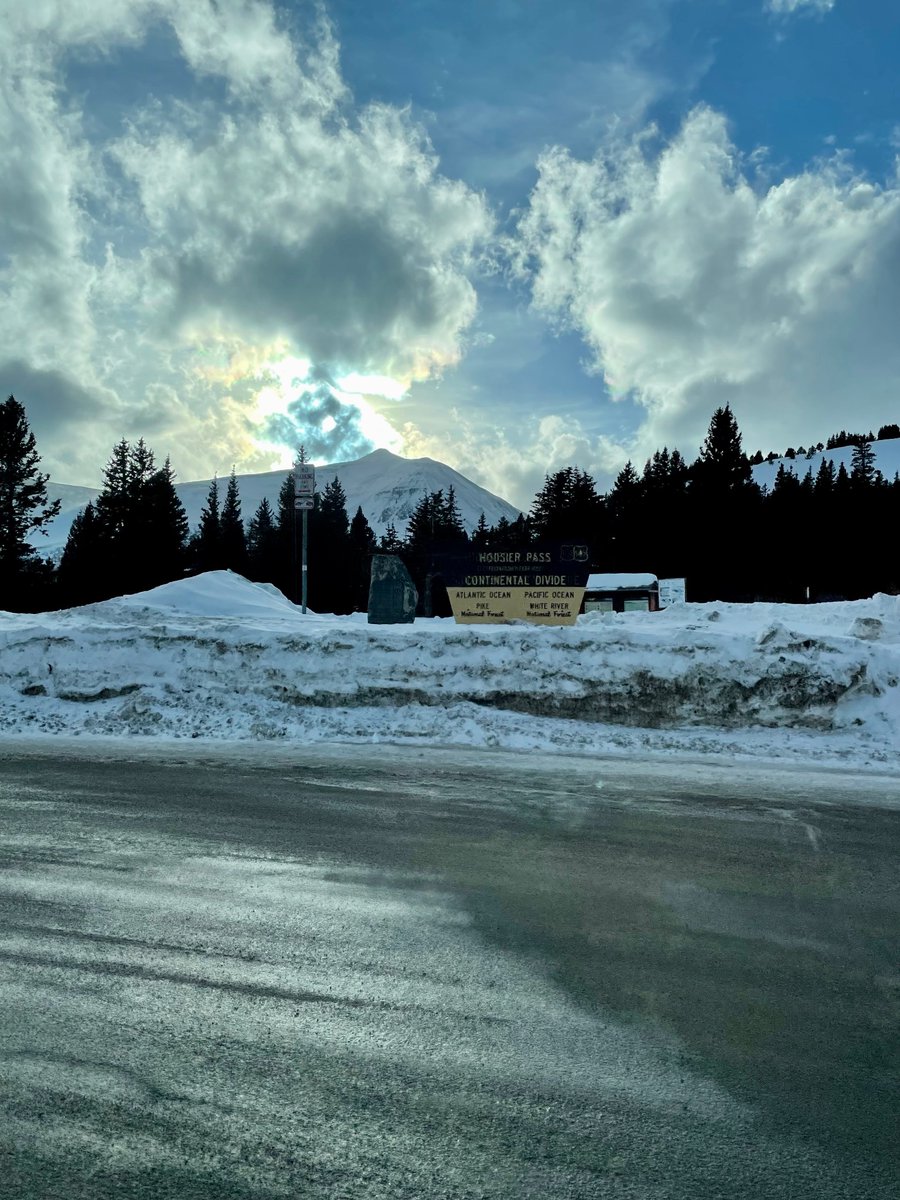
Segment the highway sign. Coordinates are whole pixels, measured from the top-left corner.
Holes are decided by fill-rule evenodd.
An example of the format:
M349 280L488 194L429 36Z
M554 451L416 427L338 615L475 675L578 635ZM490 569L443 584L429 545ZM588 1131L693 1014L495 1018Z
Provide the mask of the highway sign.
M294 468L295 482L296 494L312 496L315 490L315 467L309 464L299 464Z

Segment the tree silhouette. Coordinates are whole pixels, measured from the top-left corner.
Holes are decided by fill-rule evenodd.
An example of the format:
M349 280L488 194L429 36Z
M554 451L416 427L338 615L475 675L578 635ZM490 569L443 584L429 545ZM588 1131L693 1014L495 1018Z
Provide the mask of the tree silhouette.
M221 557L224 568L246 575L248 568L246 537L241 512L241 505L237 478L233 467L229 480L220 519Z
M274 517L268 501L264 496L249 524L247 539L250 577L256 581L275 582L279 564L278 555L279 539Z
M349 546L351 574L350 585L351 590L350 599L353 611L366 611L367 607L371 569L371 557L376 548L376 537L359 505L350 523L349 536Z
M155 467L153 452L141 439L133 448L123 438L114 448L104 472L104 486L94 504L88 505L73 523L60 564L59 577L61 595L67 603L82 603L145 590L180 577L184 568L184 547L188 529L187 516L174 488L174 476L169 459L161 470Z
M870 440L861 440L854 445L851 455L851 479L859 486L868 486L872 484L875 478L876 471L875 464L875 454Z
M201 571L220 570L224 564L224 556L222 542L222 530L218 482L215 476L209 486L206 502L202 510L198 532L195 538L193 547L196 558L196 565Z
M46 486L49 477L38 470L40 461L34 435L29 428L24 407L11 396L0 407L0 578L2 589L0 607L29 606L39 598L36 594L46 582L48 570L39 558L31 540L32 533L44 533L46 526L60 511L60 501L48 502Z

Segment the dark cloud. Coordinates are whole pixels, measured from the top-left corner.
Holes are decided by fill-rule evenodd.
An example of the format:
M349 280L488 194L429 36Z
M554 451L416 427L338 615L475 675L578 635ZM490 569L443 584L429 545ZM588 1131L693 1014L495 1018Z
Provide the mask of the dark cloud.
M4 399L11 393L26 408L30 425L36 436L55 436L68 425L77 426L108 412L110 397L101 391L91 391L69 378L60 370L36 368L20 359L10 359L0 363L0 388Z
M346 211L326 214L301 238L274 235L270 229L255 230L221 257L192 249L158 258L157 269L171 286L172 317L178 326L220 315L242 330L264 337L277 333L288 336L316 361L374 367L395 354L398 328L415 338L439 323L445 283L414 248L376 217Z
M31 430L36 438L38 451L45 458L48 447L53 446L55 461L76 470L84 444L91 441L101 419L107 419L117 406L114 397L104 389L91 390L76 382L60 370L35 368L20 359L9 359L0 363L0 388L4 401L11 393L24 406Z

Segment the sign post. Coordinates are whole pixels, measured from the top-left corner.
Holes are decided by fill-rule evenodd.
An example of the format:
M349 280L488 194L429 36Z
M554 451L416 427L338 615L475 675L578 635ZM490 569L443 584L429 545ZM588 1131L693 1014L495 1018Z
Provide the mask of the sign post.
M302 613L306 615L308 594L308 511L314 507L315 471L313 464L301 463L295 466L295 492L294 507L296 512L302 512L301 586L301 597Z

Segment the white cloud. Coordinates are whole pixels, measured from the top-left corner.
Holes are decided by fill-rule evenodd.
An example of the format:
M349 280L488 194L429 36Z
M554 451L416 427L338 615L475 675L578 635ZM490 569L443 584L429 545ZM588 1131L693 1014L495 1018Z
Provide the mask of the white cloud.
M161 454L170 450L181 476L238 466L260 470L272 462L257 442L257 397L275 355L310 359L322 381L353 374L383 377L386 392L438 374L462 354L464 332L477 310L470 269L493 224L484 199L463 184L443 177L424 133L405 112L379 104L356 109L341 77L336 42L322 21L302 44L283 27L271 0L29 0L0 0L0 300L0 317L19 370L0 362L0 380L66 379L53 421L49 399L42 400L43 426L36 430L46 463L73 481L92 482L117 437L146 435ZM92 91L67 92L67 63L104 58L112 71L122 47L138 48L160 26L169 28L183 60L164 65L160 88L187 65L197 89L128 111L126 127L114 129L90 109ZM96 421L74 445L67 426L93 402ZM351 445L362 436L351 405L339 413ZM306 411L298 396L285 398L285 431ZM224 87L213 103L202 90L211 81ZM78 393L79 405L67 407L64 395Z
M447 462L469 478L527 512L547 475L574 465L600 480L607 480L617 473L624 461L622 447L609 437L592 435L579 421L568 416L554 415L524 417L514 428L502 428L490 423L489 415L468 415L459 410L450 410L453 429L452 439L427 433L410 422L402 429L404 454L411 457L427 456Z
M520 226L516 252L520 269L531 281L535 307L581 333L613 394L634 399L647 410L636 443L622 450L639 460L665 442L692 455L705 431L712 408L727 401L733 406L750 449L816 440L843 426L896 420L900 353L895 324L900 305L900 191L897 179L881 187L851 174L840 157L768 187L755 187L748 164L731 143L723 117L707 108L697 108L670 144L661 146L653 130L625 144L610 144L590 162L576 161L562 148L551 149L539 162L539 180Z
M779 14L792 14L796 12L808 10L822 13L827 12L834 8L836 0L767 0L766 7L769 11Z

